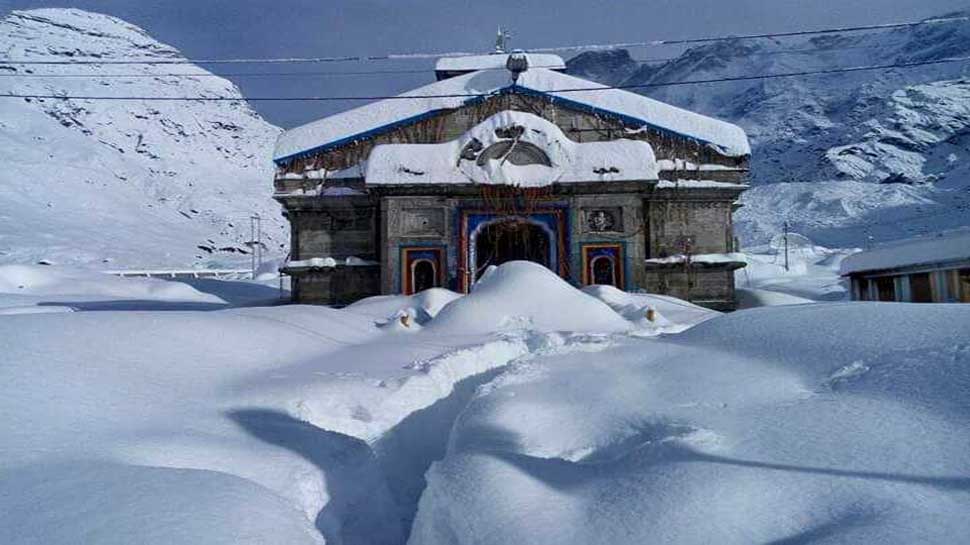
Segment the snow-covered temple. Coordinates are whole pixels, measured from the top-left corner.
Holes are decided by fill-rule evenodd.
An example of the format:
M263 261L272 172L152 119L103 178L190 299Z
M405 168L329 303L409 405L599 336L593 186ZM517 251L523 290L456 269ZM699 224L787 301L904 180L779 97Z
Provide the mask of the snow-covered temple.
M565 65L557 55L499 54L439 60L436 72L439 81L390 99L381 100L284 132L275 149L275 194L292 226L291 256L283 271L292 277L292 295L296 302L342 304L375 294L412 293L439 286L465 293L490 266L521 259L541 263L576 285L609 284L624 289L673 295L715 308L734 307L734 270L744 264L720 257L735 250L731 216L748 171L750 148L745 132L737 126L563 73Z

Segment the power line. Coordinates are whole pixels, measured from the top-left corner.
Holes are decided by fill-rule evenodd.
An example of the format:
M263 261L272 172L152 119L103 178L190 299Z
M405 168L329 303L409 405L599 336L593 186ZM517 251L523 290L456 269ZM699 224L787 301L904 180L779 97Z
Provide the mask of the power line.
M55 94L29 94L10 93L0 94L0 98L99 100L107 101L118 100L161 101L210 101L233 102L242 101L281 102L285 101L304 102L400 100L421 100L441 98L482 98L490 96L495 93L464 93L425 95L367 96L323 96L301 97L183 97L133 96L94 96ZM761 75L729 77L627 85L586 87L546 90L545 93L593 92L618 89L626 90L717 83L747 81L835 74L854 72L916 67L930 65L970 61L970 57L953 58L875 65Z
M625 42L597 45L586 45L560 46L549 48L534 48L529 50L533 52L561 51L568 50L614 49L619 48L670 45L683 45L730 40L743 40L765 38L774 38L795 37L811 35L896 29L913 27L923 25L970 21L970 16L955 16L907 22L866 25L810 30L738 35L665 40L657 40L638 42Z
M61 79L66 78L120 78L125 79L171 77L197 78L202 77L234 78L257 77L328 77L417 74L428 74L428 69L393 69L389 70L333 71L238 72L220 73L201 72L195 73L126 73L45 74L39 74L32 72L20 72L0 73L0 78ZM846 46L842 47L814 48L770 51L756 51L745 53L745 56L770 56L821 53L836 51L868 49L874 49L878 46ZM665 63L676 60L681 57L655 57L657 58L631 59L631 62L638 64L654 64ZM537 65L530 68L558 69L560 65ZM505 71L505 67L498 68L484 68L476 71Z
M189 64L280 64L354 62L389 60L407 60L477 55L481 53L451 51L449 52L428 52L394 53L379 55L358 55L317 57L190 59L178 58L164 59L122 60L55 60L0 59L0 64L13 65L166 65ZM779 38L826 34L909 28L918 26L970 21L970 16L956 16L917 21L783 32L714 36L680 39L594 44L581 44L536 48L532 48L528 51L535 53L561 51L592 50L605 50L622 48L679 45L715 42L729 40L745 40L763 38Z

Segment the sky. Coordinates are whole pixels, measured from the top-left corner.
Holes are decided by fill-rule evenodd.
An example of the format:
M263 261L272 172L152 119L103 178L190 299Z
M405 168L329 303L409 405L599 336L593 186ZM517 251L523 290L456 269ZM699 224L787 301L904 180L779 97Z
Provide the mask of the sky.
M371 55L402 52L487 51L493 47L496 30L501 25L514 33L512 47L527 48L583 43L602 43L780 31L916 20L970 7L970 0L628 0L624 1L572 0L543 1L513 0L468 1L449 0L0 0L0 16L13 8L72 7L113 15L142 27L159 40L175 46L190 58L273 57ZM206 65L207 70L227 75L249 96L387 95L399 93L433 81L433 60L397 60L293 66ZM257 110L272 123L289 128L355 105L349 102L313 103L254 103ZM304 72L426 69L419 74L313 75ZM635 58L665 57L679 52L653 47L630 50ZM298 75L251 77L231 74L280 71L305 73Z

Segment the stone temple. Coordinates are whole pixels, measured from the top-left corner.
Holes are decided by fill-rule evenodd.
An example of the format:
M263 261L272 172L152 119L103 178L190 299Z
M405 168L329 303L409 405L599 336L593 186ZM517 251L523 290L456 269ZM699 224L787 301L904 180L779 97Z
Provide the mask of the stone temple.
M502 54L439 59L436 69L438 81L398 96L371 103L283 132L275 149L275 195L291 225L291 254L282 271L291 277L294 302L342 305L378 294L411 294L437 286L465 293L488 268L514 259L541 263L574 285L609 284L621 289L667 294L719 309L734 308L734 270L744 265L731 257L735 244L731 216L748 174L750 146L740 127L624 91L567 75L558 55Z

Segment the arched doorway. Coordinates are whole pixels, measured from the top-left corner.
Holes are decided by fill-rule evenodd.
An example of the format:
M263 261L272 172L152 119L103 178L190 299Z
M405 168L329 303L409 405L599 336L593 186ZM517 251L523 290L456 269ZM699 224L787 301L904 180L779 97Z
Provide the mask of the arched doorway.
M528 260L550 268L550 235L538 225L521 219L510 219L491 223L482 228L475 238L475 277L476 281L489 266L502 264L509 261Z
M594 258L592 261L592 284L599 285L607 285L618 286L615 263L614 257L603 255Z
M431 260L425 259L419 259L412 262L411 287L411 293L418 293L431 288L437 287L437 280L438 276L435 264Z

